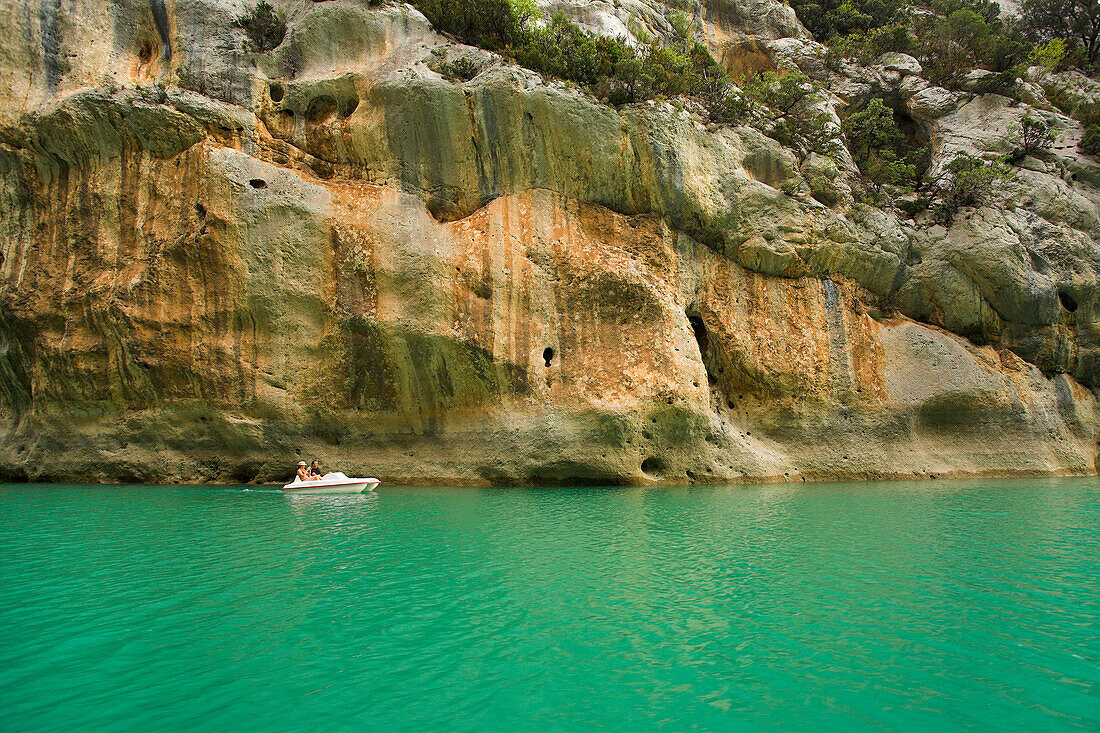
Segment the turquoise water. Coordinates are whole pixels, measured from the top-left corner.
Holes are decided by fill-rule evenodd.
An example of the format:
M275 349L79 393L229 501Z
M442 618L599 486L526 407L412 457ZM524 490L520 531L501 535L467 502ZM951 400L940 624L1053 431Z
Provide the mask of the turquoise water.
M416 730L1094 730L1100 727L1100 485L1095 479L657 489L469 490L382 487L377 495L296 497L239 488L0 486L0 730L220 730L241 731Z

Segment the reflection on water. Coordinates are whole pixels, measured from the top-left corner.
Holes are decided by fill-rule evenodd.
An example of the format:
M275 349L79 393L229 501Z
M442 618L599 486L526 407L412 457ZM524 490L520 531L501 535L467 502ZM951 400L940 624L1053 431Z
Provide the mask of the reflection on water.
M279 490L160 487L0 486L0 630L0 730L88 729L379 730L947 729L1094 730L1100 727L1100 599L1100 508L1095 479L684 488L446 489L384 487L363 495L285 495Z

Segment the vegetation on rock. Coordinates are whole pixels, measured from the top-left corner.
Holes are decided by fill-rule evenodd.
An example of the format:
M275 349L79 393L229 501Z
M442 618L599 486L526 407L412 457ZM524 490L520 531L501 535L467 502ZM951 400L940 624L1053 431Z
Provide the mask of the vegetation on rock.
M474 78L481 70L478 64L470 59L466 58L458 58L452 62L448 62L440 64L438 70L441 75L447 79L465 82Z
M266 0L260 0L256 6L236 20L236 24L244 30L249 38L252 50L261 53L265 53L278 47L285 37L287 28L285 15L280 12L276 12Z
M1009 178L1013 173L1001 162L989 162L965 153L961 153L944 167L943 173L932 183L938 200L934 212L936 220L946 226L950 226L960 209L971 206L981 206L988 201L995 181Z
M1037 44L1028 55L1027 62L1029 66L1042 66L1051 71L1059 67L1067 55L1067 48L1065 40L1061 38L1054 38L1046 42Z
M1052 69L1069 62L1087 70L1095 66L1100 49L1100 6L1093 0L1023 0L1020 19L1002 19L998 5L988 0L921 0L911 3L900 0L794 0L792 4L799 18L816 38L827 43L830 49L828 63L835 71L844 57L870 63L880 54L891 51L910 54L919 59L930 82L946 86L957 86L966 73L976 68L1006 73L1026 65L1040 65ZM1010 88L1002 84L1002 93Z
M1020 8L1024 33L1032 40L1040 43L1055 40L1061 40L1074 63L1083 67L1093 67L1100 56L1100 4L1093 0L1024 0Z
M733 105L740 110L743 118L756 114L755 124L767 134L794 152L801 165L812 152L831 157L836 153L838 146L835 127L831 126L829 115L819 109L817 104L821 99L821 90L810 78L799 72L764 72L743 81L742 96L735 98Z
M451 34L463 42L509 55L522 65L576 84L603 101L613 104L633 103L659 97L685 96L699 101L718 118L728 116L728 96L732 88L724 72L704 45L695 41L691 21L681 13L671 15L676 38L666 46L652 40L639 51L618 39L587 32L561 14L556 14L546 23L535 22L541 18L536 5L528 0L417 0L415 4L438 30Z
M1021 121L1020 128L1021 145L1020 150L1024 155L1032 155L1038 152L1048 150L1052 147L1055 136L1049 125L1043 120L1026 115Z
M918 179L916 155L921 153L906 150L908 145L890 110L879 99L874 98L863 109L852 114L843 121L842 128L849 149L862 174L875 186L893 185L911 188L915 186Z
M1094 123L1087 127L1078 146L1081 151L1087 154L1095 156L1100 156L1100 124Z
M453 34L461 41L509 55L523 66L576 84L602 101L619 106L657 98L684 97L695 102L711 121L723 123L750 123L794 151L801 163L813 152L829 156L837 150L836 131L828 129L829 116L814 106L820 99L820 88L804 74L766 72L742 80L740 89L702 43L695 40L691 18L677 11L670 16L674 36L665 44L643 37L646 44L640 51L617 38L589 33L559 13L541 24L536 6L511 0L417 0L416 4L438 30ZM462 69L448 68L442 72L463 79Z

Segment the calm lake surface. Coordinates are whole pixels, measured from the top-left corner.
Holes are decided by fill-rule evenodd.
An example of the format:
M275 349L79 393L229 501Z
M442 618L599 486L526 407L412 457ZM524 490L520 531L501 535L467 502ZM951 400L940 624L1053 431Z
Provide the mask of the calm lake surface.
M1100 485L1095 478L664 489L437 489L382 487L376 495L287 497L277 491L239 488L0 486L0 730L226 730L230 731L429 730L1091 730L1100 730Z

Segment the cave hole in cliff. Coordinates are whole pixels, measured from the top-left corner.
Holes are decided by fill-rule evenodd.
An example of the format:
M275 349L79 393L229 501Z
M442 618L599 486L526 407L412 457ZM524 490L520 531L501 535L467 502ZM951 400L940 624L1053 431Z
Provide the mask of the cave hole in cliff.
M708 383L712 385L716 383L716 379L711 371L709 363L710 358L709 353L710 342L708 330L702 318L696 315L688 315L688 320L699 348L700 356L706 371Z
M272 101L279 102L284 98L284 88L279 82L272 82L269 86L269 95Z
M916 169L917 180L921 179L930 166L931 162L931 149L928 131L910 115L900 100L896 104L892 105L894 121L905 138L910 152L908 162L912 163Z
M1076 300L1068 293L1064 291L1059 291L1058 296L1060 302L1063 308L1069 312L1075 312L1078 307Z
M200 219L205 219L207 213L205 208L202 203L196 202L194 206L196 213Z
M30 477L26 469L21 467L14 467L0 466L0 480L6 483L26 483L30 482Z
M159 55L159 49L155 47L153 42L147 39L142 45L139 51L139 61L141 65L146 65L152 60L155 54Z
M642 461L641 468L642 472L648 475L658 477L662 475L666 468L666 463L660 458L655 456L651 456Z
M548 346L543 352L543 358L546 367L552 366L552 361L554 357L554 350Z
M313 99L308 105L306 113L306 118L308 123L316 125L326 123L335 116L337 112L337 101L331 96L324 95Z
M700 349L701 355L705 355L709 346L709 335L706 327L701 317L697 316L687 316L693 332Z
M263 189L267 186L266 182L262 179L250 179L249 184L252 188L257 189Z

